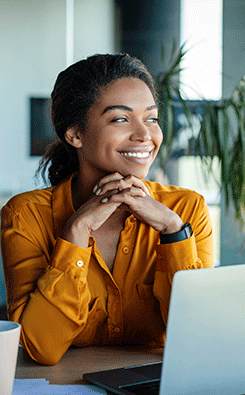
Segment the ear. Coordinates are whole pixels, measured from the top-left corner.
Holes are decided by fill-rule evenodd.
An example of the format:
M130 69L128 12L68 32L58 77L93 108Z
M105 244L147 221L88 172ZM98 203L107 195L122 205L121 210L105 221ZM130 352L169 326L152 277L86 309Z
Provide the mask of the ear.
M83 144L82 141L81 137L81 133L78 131L76 127L72 127L68 129L67 130L65 133L65 138L67 142L71 145L76 148L81 148Z

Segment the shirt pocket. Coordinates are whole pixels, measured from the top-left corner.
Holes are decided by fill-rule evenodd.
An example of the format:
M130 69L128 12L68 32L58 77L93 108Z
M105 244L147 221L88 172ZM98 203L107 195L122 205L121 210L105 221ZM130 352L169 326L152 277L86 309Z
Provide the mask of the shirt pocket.
M103 308L99 297L97 297L94 302L92 307L88 314L86 325L73 342L74 345L84 347L82 346L95 345L101 345L105 343L105 341L107 330L107 320L108 314Z
M164 343L163 338L165 330L165 326L162 319L159 302L155 296L153 292L153 284L137 283L136 286L138 297L137 311L139 311L139 321L138 325L140 329L139 332L141 338L144 338L144 343L151 345L161 345Z
M137 293L140 299L143 299L154 298L153 289L153 284L151 284L137 283L136 285Z

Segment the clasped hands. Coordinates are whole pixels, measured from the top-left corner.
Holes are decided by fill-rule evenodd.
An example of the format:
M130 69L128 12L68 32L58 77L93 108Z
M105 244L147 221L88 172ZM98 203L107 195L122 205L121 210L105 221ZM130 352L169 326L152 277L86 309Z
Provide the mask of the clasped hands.
M88 235L100 228L111 215L118 209L128 211L141 221L147 224L157 231L167 234L174 233L182 229L183 223L179 216L165 205L151 197L147 188L143 181L132 175L124 176L117 171L104 177L97 183L93 190L93 194L89 200L82 205L68 221L63 231L62 237L67 240L73 242L82 246L78 239L81 234L85 232Z

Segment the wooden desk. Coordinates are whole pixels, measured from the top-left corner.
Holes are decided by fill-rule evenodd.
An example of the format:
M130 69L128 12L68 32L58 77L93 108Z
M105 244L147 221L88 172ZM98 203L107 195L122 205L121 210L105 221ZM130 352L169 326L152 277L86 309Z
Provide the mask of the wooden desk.
M103 370L154 362L158 362L162 360L162 349L157 349L147 348L139 346L121 347L106 347L71 348L70 348L56 366L47 366L41 365L32 360L23 348L19 348L17 365L15 377L19 379L30 378L44 378L50 382L50 384L81 384L85 382L82 379L84 373Z

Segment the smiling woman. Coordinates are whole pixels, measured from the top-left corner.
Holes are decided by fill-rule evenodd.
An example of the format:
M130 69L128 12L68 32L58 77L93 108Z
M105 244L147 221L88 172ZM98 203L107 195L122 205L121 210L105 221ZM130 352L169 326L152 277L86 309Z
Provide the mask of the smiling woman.
M158 112L154 97L146 84L141 80L134 78L121 78L102 90L99 100L91 106L87 114L86 127L84 131L77 130L77 128L73 127L67 130L65 136L67 142L78 149L79 167L84 176L78 178L83 180L85 173L89 178L93 184L109 173L117 171L125 176L132 174L139 178L144 178L148 175L149 168L156 156L162 140L162 133L157 121Z
M6 285L9 318L22 324L21 343L33 359L45 364L56 364L70 345L83 346L93 345L126 344L164 345L169 302L173 275L179 270L200 268L213 266L212 230L208 209L203 197L192 191L172 186L165 186L144 180L158 152L162 139L162 133L158 124L158 108L152 78L141 61L126 55L95 55L72 65L58 75L52 95L52 118L55 130L60 140L50 147L39 165L43 175L47 169L52 187L20 194L11 199L2 210L2 251Z

